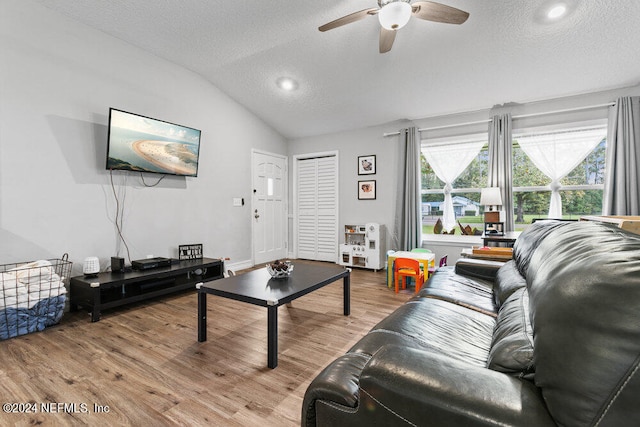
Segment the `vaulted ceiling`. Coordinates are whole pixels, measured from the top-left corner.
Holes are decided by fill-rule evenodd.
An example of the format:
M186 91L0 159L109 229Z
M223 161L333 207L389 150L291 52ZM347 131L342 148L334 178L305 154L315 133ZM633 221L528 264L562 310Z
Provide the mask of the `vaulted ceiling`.
M378 52L379 23L375 15L327 32L318 31L319 26L349 13L378 6L377 0L238 0L216 1L192 0L37 0L45 6L197 73L261 118L287 138L296 138L382 124L401 119L413 119L489 108L493 105L511 102L522 103L634 85L640 83L640 0L441 0L445 4L469 12L470 18L462 25L443 24L412 18L406 26L398 31L392 51L384 54ZM548 9L557 2L567 5L567 15L554 21L546 16ZM291 77L298 84L294 91L283 91L276 83L282 77Z

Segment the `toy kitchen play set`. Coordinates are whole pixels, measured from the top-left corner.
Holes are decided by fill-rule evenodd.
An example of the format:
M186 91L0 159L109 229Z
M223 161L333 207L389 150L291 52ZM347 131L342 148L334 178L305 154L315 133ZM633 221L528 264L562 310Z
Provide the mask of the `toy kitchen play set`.
M339 245L339 264L345 266L366 268L376 270L384 268L384 254L385 226L375 223L368 223L364 225L345 225L345 230L344 234L345 238L344 243Z

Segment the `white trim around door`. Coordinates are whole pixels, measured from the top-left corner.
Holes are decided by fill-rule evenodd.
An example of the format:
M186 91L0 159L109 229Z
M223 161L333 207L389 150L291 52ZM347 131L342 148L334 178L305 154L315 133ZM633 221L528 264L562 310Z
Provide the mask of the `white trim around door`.
M288 226L288 157L255 149L252 149L252 187L251 191L252 259L254 265L278 259L287 258Z

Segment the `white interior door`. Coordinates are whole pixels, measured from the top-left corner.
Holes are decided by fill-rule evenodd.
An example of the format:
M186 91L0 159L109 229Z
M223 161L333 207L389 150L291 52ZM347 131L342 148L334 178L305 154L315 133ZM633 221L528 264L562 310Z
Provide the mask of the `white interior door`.
M286 215L287 211L285 199L287 193L286 188L287 175L286 166L287 159L283 156L263 152L253 151L252 156L253 193L252 204L253 261L256 265L270 261L285 258L287 254Z
M296 189L295 193L296 227L295 235L296 239L297 257L307 259L336 262L338 254L338 195L337 156L332 155L313 158L296 159Z

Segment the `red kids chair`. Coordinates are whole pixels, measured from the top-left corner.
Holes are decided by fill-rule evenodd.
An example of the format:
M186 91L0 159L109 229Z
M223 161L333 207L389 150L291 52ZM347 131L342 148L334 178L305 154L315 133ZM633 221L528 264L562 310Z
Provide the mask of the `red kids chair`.
M415 280L415 291L417 294L424 282L424 274L421 270L419 261L415 259L403 258L397 258L395 261L394 271L395 281L395 292L399 293L399 281L402 277L403 289L406 289L406 283L407 277L413 277Z

